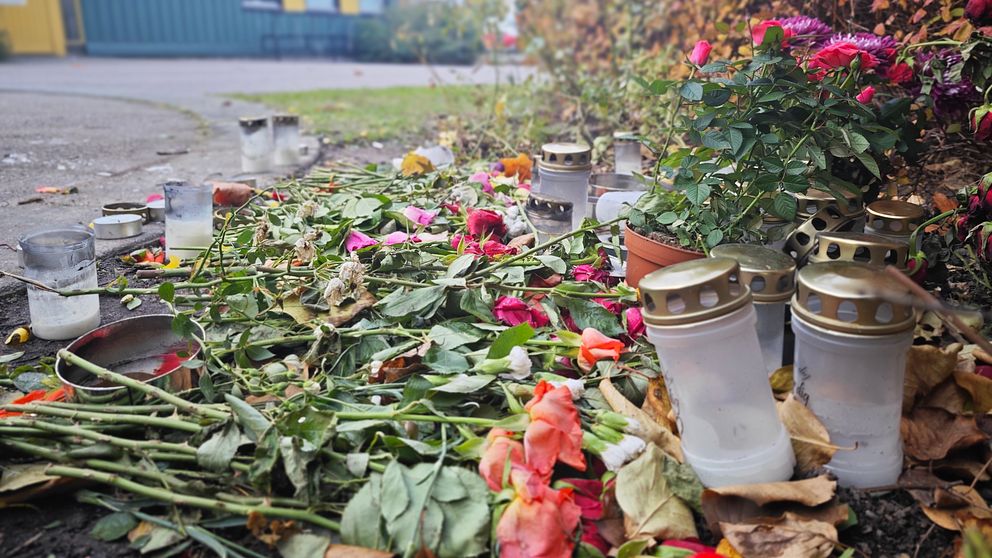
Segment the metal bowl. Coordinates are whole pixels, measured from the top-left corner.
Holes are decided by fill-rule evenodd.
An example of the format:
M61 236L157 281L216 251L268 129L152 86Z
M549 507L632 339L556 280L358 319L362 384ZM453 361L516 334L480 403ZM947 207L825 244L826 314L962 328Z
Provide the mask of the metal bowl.
M165 222L165 203L164 199L159 199L148 202L147 206L148 210L148 220L154 222Z
M145 223L148 219L148 206L142 203L124 202L105 204L102 208L102 214L105 216L127 214L139 215Z
M180 337L171 328L174 316L169 314L153 314L123 319L92 330L72 342L66 350L96 365L172 392L182 391L197 386L197 370L183 366L184 362L196 358L202 349L196 341ZM118 403L131 404L139 402L144 398L144 394L136 390L107 382L88 372L57 358L55 372L64 385L69 400L90 403ZM201 339L204 334L202 327L196 324L197 331Z
M100 240L115 240L133 237L141 234L143 229L142 220L141 216L133 214L116 214L114 215L108 215L94 219L93 226L95 237Z

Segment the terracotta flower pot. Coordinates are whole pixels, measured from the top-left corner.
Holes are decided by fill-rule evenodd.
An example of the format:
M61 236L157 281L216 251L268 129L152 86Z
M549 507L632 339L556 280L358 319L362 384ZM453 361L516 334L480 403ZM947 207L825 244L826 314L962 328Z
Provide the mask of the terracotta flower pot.
M637 233L628 227L625 232L625 245L628 251L628 256L626 272L626 281L629 286L636 288L642 278L646 275L661 268L693 259L703 258L704 254L698 251L681 248L656 241Z

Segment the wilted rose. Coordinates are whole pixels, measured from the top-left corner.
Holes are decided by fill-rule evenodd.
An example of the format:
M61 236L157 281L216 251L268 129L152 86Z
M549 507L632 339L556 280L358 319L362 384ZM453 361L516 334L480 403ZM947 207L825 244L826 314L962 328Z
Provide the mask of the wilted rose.
M507 229L504 223L502 215L492 210L484 209L475 209L469 211L467 222L467 228L469 233L478 238L483 236L490 235L501 237L506 234Z
M974 138L978 141L986 141L992 138L992 105L985 105L976 109L973 113L972 118L972 125L974 133Z
M901 62L891 66L886 72L886 77L892 84L902 84L912 81L914 76L913 70L906 62Z

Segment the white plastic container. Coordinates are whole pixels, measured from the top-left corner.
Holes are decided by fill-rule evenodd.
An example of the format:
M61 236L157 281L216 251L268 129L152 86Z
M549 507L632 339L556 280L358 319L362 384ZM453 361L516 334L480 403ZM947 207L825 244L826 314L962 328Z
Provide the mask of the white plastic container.
M545 144L542 148L542 155L538 165L540 177L540 194L572 203L572 231L580 228L583 220L587 214L588 192L591 173L591 150L587 145L562 143L560 144Z
M846 449L839 449L826 467L837 476L840 485L862 488L894 485L902 472L903 460L900 424L906 354L912 342L915 319L912 309L873 298L876 289L891 290L896 294L906 292L879 268L862 263L834 262L808 265L798 273L798 289L792 305L792 326L796 339L794 369L795 393L822 422L830 435L831 443Z
M94 233L85 227L70 226L25 234L19 240L24 260L25 276L54 289L68 291L98 288L96 265ZM50 340L60 340L73 339L100 325L99 295L95 294L66 297L29 285L27 291L32 333L38 338Z
M677 420L684 455L704 485L712 487L739 484L784 481L792 477L795 460L789 437L777 414L755 328L756 315L751 303L750 289L733 281L740 273L737 262L729 258L709 258L674 265L647 275L639 284L647 337L656 348Z
M272 125L274 145L273 161L275 165L298 165L300 161L300 143L299 116L290 114L282 114L272 116Z
M622 175L631 175L636 172L638 173L642 172L641 144L635 138L632 132L614 132L614 159L615 173Z
M242 172L249 173L267 172L271 170L273 159L273 145L272 134L268 124L268 118L260 117L244 117L239 119L241 147Z
M784 348L785 306L795 291L795 279L796 263L792 258L782 252L764 246L744 244L726 244L714 247L710 253L711 257L726 257L736 260L740 266L740 275L739 280L750 288L757 320L756 328L763 358L769 375L781 367Z
M167 258L193 259L210 246L213 240L212 186L206 185L194 185L186 181L174 180L163 184L165 203L165 230Z

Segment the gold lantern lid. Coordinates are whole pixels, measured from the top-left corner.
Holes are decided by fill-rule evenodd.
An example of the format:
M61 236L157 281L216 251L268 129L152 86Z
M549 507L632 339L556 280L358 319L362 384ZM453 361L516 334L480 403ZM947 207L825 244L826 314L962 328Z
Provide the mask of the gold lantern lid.
M699 322L724 315L744 306L752 301L750 290L739 282L740 266L736 260L724 257L715 257L688 261L663 268L642 278L638 287L645 323L661 326L671 326Z
M803 262L814 248L817 233L849 230L855 225L855 219L845 214L835 205L826 205L796 227L786 240L785 253L791 256L798 262Z
M892 265L900 269L905 269L907 265L908 247L906 243L894 241L886 237L874 234L853 232L823 232L817 234L817 246L814 252L809 255L809 263L821 263L835 261L856 261L878 266Z
M885 299L906 299L910 294L906 288L886 274L883 268L859 262L830 262L808 265L797 273L797 291L792 303L792 312L805 321L828 330L865 335L881 335L897 333L913 328L915 324L915 315L911 306Z
M755 303L770 303L787 301L795 291L794 279L796 268L795 260L783 253L764 246L747 244L724 244L713 248L710 253L711 257L726 257L736 260L740 267L739 281L749 287Z
M299 115L293 114L285 113L283 114L277 114L272 116L272 121L274 125L295 125L299 123Z
M588 145L573 143L551 143L542 145L541 152L541 157L538 163L538 167L556 171L582 171L591 169L591 149Z
M809 218L827 205L836 206L846 217L859 217L864 214L865 210L860 193L856 193L845 190L841 192L844 198L843 202L839 201L832 193L812 188L803 193L794 194L797 200L797 217Z
M874 201L867 208L867 226L878 233L890 235L908 236L924 221L925 215L924 209L918 205L899 200L887 199Z
M242 128L249 129L255 129L267 126L268 118L259 116L257 117L243 117L239 118L239 123Z

